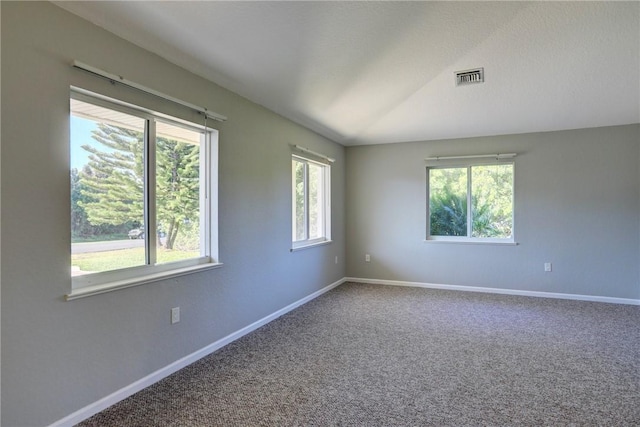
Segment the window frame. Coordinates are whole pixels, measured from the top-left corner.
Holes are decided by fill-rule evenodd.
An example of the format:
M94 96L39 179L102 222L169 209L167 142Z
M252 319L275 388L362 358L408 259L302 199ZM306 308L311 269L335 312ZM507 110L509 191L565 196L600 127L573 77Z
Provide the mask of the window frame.
M509 245L517 245L515 238L516 226L515 187L516 189L515 158L502 159L498 158L490 159L469 158L463 157L462 158L447 160L438 160L434 162L428 162L426 169L426 235L425 242L436 243L490 244ZM474 237L471 235L473 218L472 213L472 167L481 166L506 165L512 165L512 229L511 236L507 237ZM449 169L453 168L467 168L467 236L439 236L431 235L430 188L430 170L435 169Z
M319 245L327 244L332 242L331 237L331 165L322 161L315 160L309 157L294 153L291 156L292 167L291 176L292 187L291 191L292 199L292 227L291 225L292 234L291 251L294 251ZM308 174L309 164L321 167L322 172L323 190L322 217L323 220L321 236L316 238L310 239L308 234L310 217L309 210L306 208L309 204L309 187ZM296 160L304 165L304 187L305 209L304 215L305 227L305 238L300 240L296 240L296 216L297 212L296 199L296 182L295 169L293 165Z
M161 280L221 266L218 257L218 131L202 125L173 117L75 87L71 87L69 98L145 119L144 158L145 177L144 193L145 265L124 268L71 277L71 292L64 297L70 300ZM200 226L201 243L200 256L183 260L156 264L157 233L148 230L156 230L156 201L155 196L156 186L155 159L156 139L155 129L158 122L180 127L197 132L201 135L200 154L200 169L202 175L200 179L200 195L201 199ZM69 111L69 126L71 126L70 120L73 112Z

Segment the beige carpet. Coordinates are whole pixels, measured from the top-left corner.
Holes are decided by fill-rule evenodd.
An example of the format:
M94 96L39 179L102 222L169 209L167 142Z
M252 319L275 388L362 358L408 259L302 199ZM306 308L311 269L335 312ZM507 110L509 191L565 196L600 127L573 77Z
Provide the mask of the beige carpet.
M87 420L81 426L512 426L521 425L640 426L640 307L599 303L346 283L337 288Z

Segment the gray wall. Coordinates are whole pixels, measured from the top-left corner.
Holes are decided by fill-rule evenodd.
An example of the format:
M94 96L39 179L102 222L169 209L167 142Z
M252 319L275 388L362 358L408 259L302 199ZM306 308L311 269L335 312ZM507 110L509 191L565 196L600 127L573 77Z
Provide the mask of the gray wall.
M639 299L640 295L639 268L640 243L639 162L640 131L638 125L568 131L375 146L349 147L347 151L347 275L353 277L591 295ZM518 152L515 169L515 236L518 246L472 245L424 242L426 223L425 158L431 156L495 153ZM544 273L543 263L553 262L553 273ZM364 262L364 253L371 253L371 263Z
M2 252L2 426L45 426L347 275L358 277L634 298L639 298L640 224L639 125L550 133L360 147L345 149L211 83L189 73L50 4L1 2L2 64L1 248ZM63 299L70 289L68 108L69 85L76 85L153 108L158 101L110 84L69 67L73 59L121 74L132 80L229 116L228 122L216 126L220 131L220 253L224 268L64 303ZM425 171L423 158L431 155L516 151L516 246L425 244ZM337 158L332 178L334 244L290 253L290 143L296 143ZM181 306L181 323L169 325L169 309ZM554 272L544 274L543 262L554 262ZM189 113L179 109L166 112L190 119ZM364 253L372 253L372 263L364 263Z
M48 3L1 2L2 83L2 243L2 426L36 426L49 424L336 281L345 276L344 209L344 148L228 91L183 70ZM69 160L69 85L78 85L152 107L159 101L118 87L69 67L73 59L120 74L132 80L228 116L229 121L216 127L220 130L220 251L223 268L65 303L63 296L70 291ZM332 173L333 223L333 244L290 253L291 218L290 147L293 142L336 158ZM181 322L170 326L170 307L181 306ZM168 113L184 116L189 114L178 108Z

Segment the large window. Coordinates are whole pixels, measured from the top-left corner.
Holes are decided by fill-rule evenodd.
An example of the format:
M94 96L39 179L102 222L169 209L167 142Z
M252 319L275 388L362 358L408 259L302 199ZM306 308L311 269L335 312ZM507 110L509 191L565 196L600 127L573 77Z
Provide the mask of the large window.
M294 155L292 159L292 235L293 249L297 248L330 241L330 166L310 159Z
M491 242L513 242L514 213L514 164L510 162L497 164L476 164L427 167L428 185L428 217L427 240Z
M201 126L82 93L72 92L70 104L71 254L71 268L74 289L104 284L143 281L215 265L217 256L215 191L217 143L215 131Z

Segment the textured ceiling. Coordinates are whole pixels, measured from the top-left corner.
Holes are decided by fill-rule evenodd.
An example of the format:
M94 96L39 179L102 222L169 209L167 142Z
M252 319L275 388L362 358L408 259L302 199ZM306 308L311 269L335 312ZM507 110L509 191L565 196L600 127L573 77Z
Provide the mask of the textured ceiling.
M55 2L56 4L168 60L345 145L401 142L593 127L640 122L640 2L202 2L87 2ZM455 87L454 71L484 66L485 83Z

